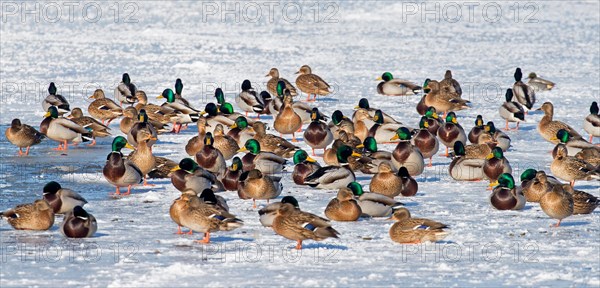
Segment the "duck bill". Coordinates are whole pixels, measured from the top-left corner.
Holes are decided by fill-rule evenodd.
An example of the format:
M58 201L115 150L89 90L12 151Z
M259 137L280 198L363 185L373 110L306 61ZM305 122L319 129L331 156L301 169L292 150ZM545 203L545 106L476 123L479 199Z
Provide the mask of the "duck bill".
M360 144L356 146L357 149L361 149L365 147L364 144Z
M234 129L238 127L236 123L233 124L229 126L230 129Z
M491 153L486 156L486 160L490 160L490 159L494 158L494 155Z
M399 136L398 135L394 135L391 139L390 137L390 140L398 140L399 138Z
M354 152L351 154L351 156L359 158L363 156L359 153L355 152Z
M317 162L317 161L309 156L306 158L306 161L313 163Z
M498 181L496 181L494 182L489 184L488 186L491 187L497 186L499 184Z
M177 171L181 169L178 164L177 166L176 166L170 170L172 172Z
M376 80L376 81L380 81L383 80L382 77L378 77Z
M161 99L165 97L161 94L162 95L158 95L157 98L157 99Z
M245 148L247 147L243 147L241 148L236 152L244 152L249 151Z
M45 118L46 117L50 117L51 115L51 113L50 112L46 112L43 116Z
M131 144L127 143L126 142L125 148L132 149L130 150L135 150L135 146L134 148Z

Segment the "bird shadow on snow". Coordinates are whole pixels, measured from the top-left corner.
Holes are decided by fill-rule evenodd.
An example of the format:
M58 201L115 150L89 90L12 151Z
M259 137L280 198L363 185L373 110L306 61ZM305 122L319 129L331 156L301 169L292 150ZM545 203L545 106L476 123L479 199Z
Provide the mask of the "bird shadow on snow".
M561 222L560 226L563 227L580 226L588 225L591 223L588 221L567 221L565 222Z
M333 244L321 243L312 243L308 244L303 244L302 247L303 250L308 249L327 249L344 250L348 250L348 247L346 246ZM294 248L291 246L290 246L290 247Z

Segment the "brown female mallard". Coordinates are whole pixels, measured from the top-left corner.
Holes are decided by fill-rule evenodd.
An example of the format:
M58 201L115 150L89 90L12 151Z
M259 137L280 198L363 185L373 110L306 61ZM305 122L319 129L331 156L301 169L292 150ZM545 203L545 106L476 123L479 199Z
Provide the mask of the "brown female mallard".
M274 126L275 130L282 134L293 134L292 142L296 142L295 134L302 126L302 120L298 114L294 110L292 106L292 100L291 96L289 97L284 97L284 101L282 106L274 121Z
M144 176L143 186L154 186L147 183L147 176L150 171L155 168L156 159L152 152L152 150L149 146L149 142L157 139L151 135L145 130L141 130L138 135L138 144L136 148L133 152L128 155L128 160L138 167Z
M217 204L218 200L212 195L213 197L202 200L199 197L188 194L181 194L181 201L184 201L183 207L181 212L179 215L179 220L182 226L188 228L193 231L204 233L204 238L201 240L196 241L205 244L210 242L210 232L219 231L230 231L239 228L243 226L243 222L234 215L226 211Z
M449 227L445 224L428 219L418 218L412 218L408 209L402 207L395 211L391 218L397 222L392 225L389 231L390 238L395 242L402 244L416 244L424 242L436 242L445 238L449 233L442 229Z
M142 109L138 115L138 121L132 125L127 135L127 140L131 145L135 147L138 145L139 139L147 138L147 135L151 135L151 139L146 143L150 147L156 143L158 135L156 128L149 121L148 115L147 115L146 111Z
M563 184L562 187L566 192L572 195L574 204L573 209L573 215L580 214L591 214L600 204L600 200L596 197L584 191L576 190L568 184Z
M291 157L295 152L298 147L281 137L274 135L266 133L266 124L257 120L252 127L256 133L253 138L258 141L261 147L261 151L271 152L285 158Z
M433 106L438 111L443 111L446 115L448 112L461 110L469 108L470 101L460 98L460 95L455 92L452 92L446 89L448 88L442 89L440 86L438 81L432 80L427 83L426 88L430 89L430 92L425 95L424 104L428 107Z
M317 75L312 73L311 69L308 65L304 65L295 73L299 75L296 80L296 86L303 92L307 94L307 98L306 101L311 101L310 96L314 93L314 98L312 101L316 101L317 95L325 96L331 93L330 89L330 85Z
M223 127L221 124L217 124L214 130L214 147L222 153L225 160L229 160L236 154L239 149L237 142L230 136L224 134Z
M269 72L264 76L267 77L272 77L268 80L267 85L267 87L268 91L272 94L277 95L277 84L279 81L283 81L285 85L285 88L289 89L292 96L293 97L297 96L297 92L295 87L287 80L283 78L280 78L280 76L279 72L277 68L271 68Z
M376 193L384 195L393 198L401 194L403 187L403 183L402 179L398 174L393 171L392 166L388 163L383 162L379 164L378 173L373 176L370 183L369 189L372 193Z
M115 119L123 115L123 109L116 103L112 100L105 97L104 91L101 89L96 89L93 94L89 99L95 99L88 107L88 113L93 117L101 120L103 125L108 119L107 126Z
M324 212L327 218L331 220L338 221L355 221L362 215L362 211L358 203L354 198L353 192L350 188L344 187L338 190L337 196L330 201L326 207Z
M205 118L200 118L198 122L197 123L198 134L189 139L185 147L185 150L188 155L193 156L197 153L203 148L204 144L204 139L207 131L206 130L207 122Z
M10 127L5 130L5 135L9 142L19 148L18 155L20 156L25 155L26 157L29 153L30 147L39 144L45 136L34 128L26 124L21 123L20 119L13 119ZM22 151L22 148L26 148L25 152Z
M575 180L583 180L590 181L594 179L596 180L600 180L600 168L594 166L580 159L568 155L567 149L565 145L561 143L556 146L556 153L550 167L550 169L553 175L565 181L570 181L571 186L574 186Z
M458 81L454 79L453 78L451 70L446 70L444 77L444 79L440 81L440 88L442 89L446 89L453 93L457 93L460 97L462 94L462 90L460 85Z
M277 197L281 194L282 188L279 177L273 177L265 175L257 169L252 169L241 174L239 178L238 187L238 194L241 199L253 199L253 208L256 208L256 199L266 199L268 204L270 199L273 199Z
M572 215L574 210L574 205L573 196L565 191L561 185L555 185L551 190L543 195L540 199L540 206L545 213L552 218L558 219L558 223L552 226L558 227L563 219L568 217Z
M525 182L522 182L522 189L525 197L528 202L539 202L540 198L546 193L552 190L553 186L557 185L561 185L561 183L553 177L549 176L542 170L536 172L534 178L525 183ZM523 174L521 177L523 181Z
M567 124L563 122L559 121L553 120L554 110L553 104L549 102L545 102L538 110L544 111L544 115L538 124L537 129L541 136L548 141L554 144L559 144L559 139L554 140L559 129L563 129L567 131L571 136L577 138L581 138L581 135L577 131Z
M332 228L328 220L317 216L313 214L301 211L289 203L284 203L281 208L277 211L277 215L274 219L272 225L273 230L278 234L290 240L297 241L296 249L302 249L302 241L309 239L320 241L329 238L338 238L339 232Z
M19 230L48 230L54 223L54 213L52 208L46 200L39 199L31 203L18 205L14 208L5 211L0 213L0 217L4 217L13 228Z
M92 142L87 146L94 146L96 143L96 137L106 137L111 136L110 131L109 133L110 128L93 118L88 116L84 116L82 110L79 108L73 108L71 114L67 118L90 131L91 131L92 135Z

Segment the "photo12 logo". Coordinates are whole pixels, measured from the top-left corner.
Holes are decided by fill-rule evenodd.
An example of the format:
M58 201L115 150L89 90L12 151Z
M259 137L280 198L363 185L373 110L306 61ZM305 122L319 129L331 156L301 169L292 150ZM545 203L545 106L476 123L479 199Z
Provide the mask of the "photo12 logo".
M254 23L265 21L269 23L273 23L277 20L281 20L291 23L295 23L302 20L309 21L313 21L317 23L338 23L339 4L335 2L288 2L270 1L250 2L228 1L222 1L220 2L202 2L201 6L202 22L206 23L210 21L228 22L241 23L241 22Z
M539 23L535 16L540 9L536 2L527 2L523 4L518 2L510 3L510 5L501 5L496 2L463 2L459 3L455 2L403 2L401 6L402 22L414 21L427 22L427 21L455 23L461 21L465 21L472 23L482 20L486 22L493 23L497 22L504 18L511 20L515 23Z
M74 1L58 2L32 2L28 1L18 2L3 1L1 4L1 20L3 24L9 21L17 21L21 23L26 23L30 22L37 23L50 23L65 22L72 23L76 21L82 20L89 23L96 23L105 18L116 23L139 23L137 16L140 6L135 2L78 2Z

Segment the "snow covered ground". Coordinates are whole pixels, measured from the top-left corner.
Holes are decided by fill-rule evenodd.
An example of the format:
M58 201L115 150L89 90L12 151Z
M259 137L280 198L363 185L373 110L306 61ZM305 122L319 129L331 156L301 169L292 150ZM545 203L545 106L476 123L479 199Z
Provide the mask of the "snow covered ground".
M40 103L46 95L49 82L54 81L73 106L87 106L92 90L103 87L110 95L123 72L128 72L135 84L152 98L182 77L185 95L197 108L212 100L214 88L222 86L231 102L243 79L250 79L256 87L264 87L270 67L278 67L282 76L293 81L300 65L308 64L337 90L315 104L328 114L339 108L348 115L361 97L368 97L372 105L415 127L419 119L414 107L420 97L388 98L376 95L376 78L386 71L421 84L425 78L442 79L445 69L451 69L474 108L457 113L464 128L470 129L477 113L503 127L497 111L517 66L557 82L555 90L539 94L539 103L550 100L555 106L555 116L583 132L582 123L591 102L598 99L600 87L600 9L598 1L476 2L429 2L425 3L367 2L207 2L177 1L169 3L150 1L111 3L84 2L70 10L67 2L27 3L3 1L0 50L1 107L0 126L3 132L15 116L37 127L43 114ZM447 174L448 159L434 156L434 166L418 177L419 191L415 197L401 199L414 215L449 223L452 234L441 244L397 245L388 238L390 221L369 218L353 223L332 223L342 235L340 239L306 243L301 253L292 249L294 244L260 225L255 208L232 192L223 193L234 213L246 222L244 227L228 233L216 233L209 246L192 242L202 236L179 236L167 210L178 194L168 180L154 181L155 187L136 187L132 196L116 200L106 197L113 189L100 174L112 139L101 139L98 146L71 149L66 157L50 149L57 144L49 140L32 148L31 157L19 158L2 133L0 145L0 209L40 198L42 186L53 179L81 193L90 203L84 207L98 218L99 230L93 239L65 240L56 227L46 232L15 231L4 221L0 221L0 286L239 286L259 285L298 286L496 286L501 285L600 286L600 212L568 217L559 228L549 228L551 221L536 204L528 204L523 212L498 212L488 204L486 182L455 183ZM509 132L514 145L506 154L517 176L527 167L549 171L551 146L534 129L542 114L534 112L519 132ZM298 197L302 209L320 215L336 191L317 191L294 185L289 174L284 176L284 194ZM183 145L196 131L194 126L178 135L162 135L154 150L156 154L178 160L186 156ZM576 187L599 196L599 183L581 181ZM362 184L369 184L369 176L357 175ZM117 123L111 124L115 135L120 134Z

